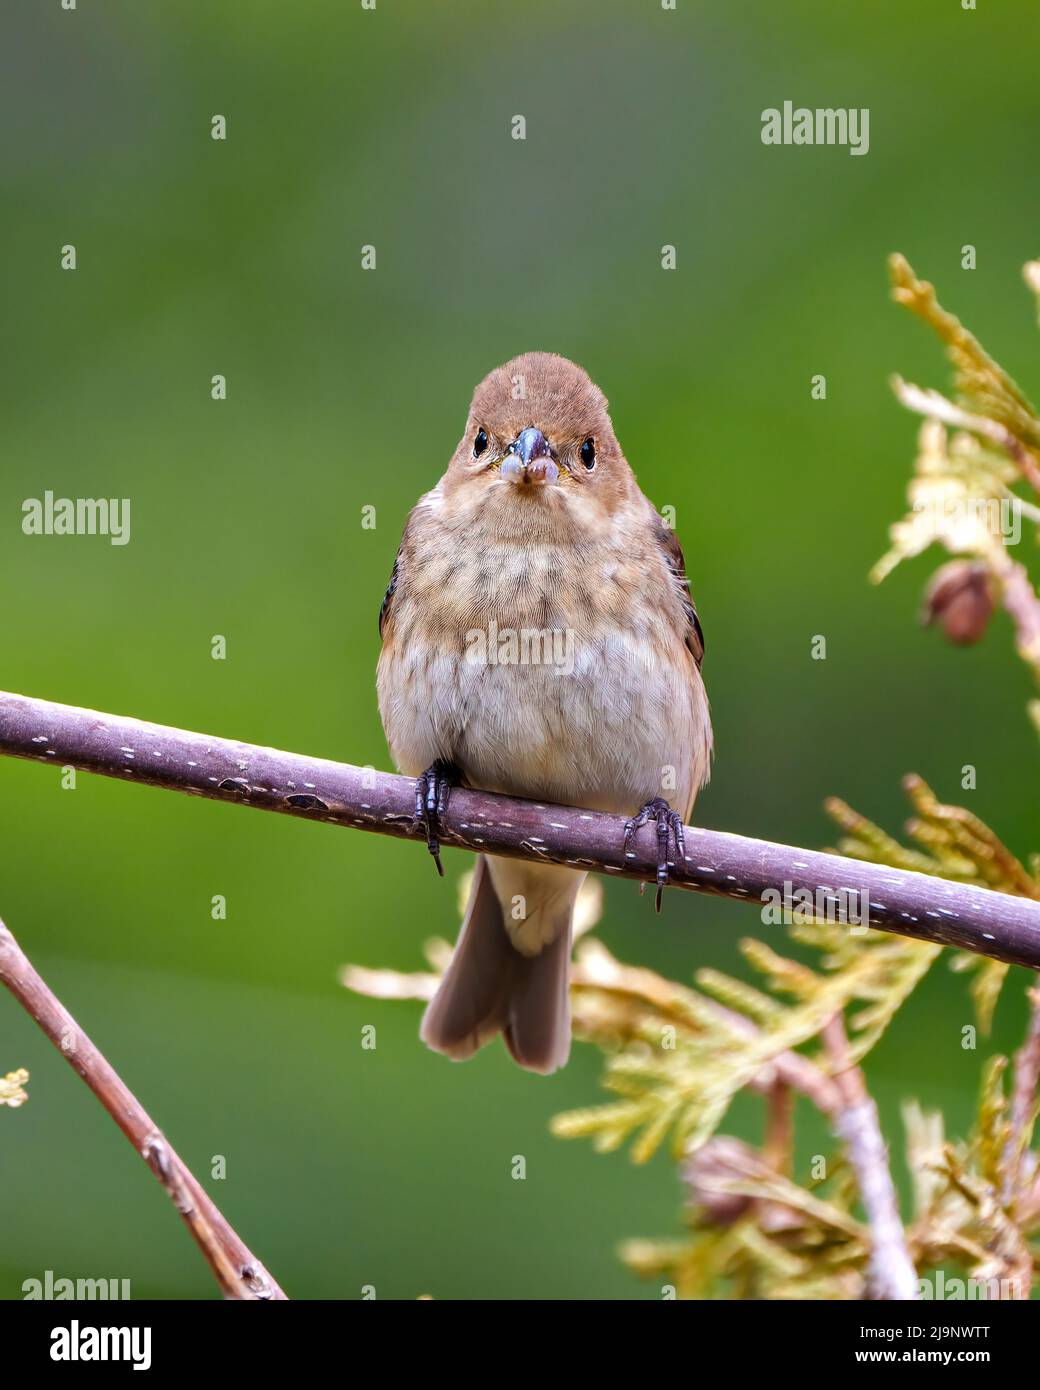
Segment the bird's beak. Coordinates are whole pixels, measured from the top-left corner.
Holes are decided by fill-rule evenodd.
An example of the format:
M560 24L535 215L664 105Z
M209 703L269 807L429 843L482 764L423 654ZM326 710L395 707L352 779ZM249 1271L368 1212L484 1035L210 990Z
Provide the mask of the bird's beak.
M500 476L518 484L534 483L538 484L557 483L559 476L559 469L551 448L543 433L538 428L530 427L520 432L500 466Z

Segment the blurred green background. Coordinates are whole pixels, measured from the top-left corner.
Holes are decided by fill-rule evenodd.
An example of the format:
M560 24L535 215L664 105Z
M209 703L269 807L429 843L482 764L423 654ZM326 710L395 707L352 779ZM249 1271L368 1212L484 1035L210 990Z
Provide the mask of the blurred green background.
M297 5L81 0L76 12L20 0L4 16L5 181L1 684L15 691L354 762L389 765L374 698L377 613L407 510L447 464L477 379L519 350L550 348L579 360L608 393L618 434L648 496L674 506L705 631L718 760L697 815L709 825L813 846L832 842L820 801L833 792L895 829L905 814L898 779L915 768L947 799L965 799L1022 854L1037 845L1036 741L1023 712L1030 685L1002 616L979 648L958 652L915 625L919 589L939 556L917 562L874 591L865 578L903 506L916 426L888 392L888 373L943 386L947 371L928 331L887 301L885 254L900 248L1033 394L1040 392L1036 326L1019 267L1037 252L1035 6L747 4L604 0L431 4L426 0L317 0ZM382 1297L658 1297L616 1263L619 1239L673 1231L682 1195L667 1159L641 1169L547 1134L553 1113L598 1099L599 1056L578 1046L565 1073L547 1080L520 1073L498 1045L458 1068L418 1044L418 1007L356 999L336 983L344 961L420 969L423 938L454 934L460 854L448 851L445 885L417 847L83 776L65 792L56 768L0 760L0 911L42 971L292 1296L356 1298L368 1284ZM144 1166L62 1060L8 997L0 1000L0 1069L31 1068L29 1105L0 1115L0 1296L17 1297L27 1276L130 1277L134 1296L213 1297L210 1275ZM969 1123L982 1055L961 1051L967 986L940 964L875 1053L869 1070L895 1149L901 1095L942 1106L955 1131ZM673 894L660 921L633 885L612 882L601 935L618 954L686 979L699 964L737 967L737 937L762 928L749 909ZM23 536L20 504L49 488L57 495L131 497L132 541ZM870 152L762 146L760 112L783 103L870 108ZM1020 977L1001 1002L993 1045L1014 1047L1023 1019ZM761 1117L747 1100L726 1127L755 1138ZM963 764L977 765L978 791L960 792ZM210 400L212 374L227 375L228 400ZM805 1154L827 1142L807 1115ZM676 272L660 270L662 244L678 247ZM227 1180L209 1182L211 1156L226 1156ZM58 269L64 243L77 246L75 273ZM827 401L810 399L812 374L827 375ZM364 243L377 246L378 270L359 269ZM813 635L827 635L827 661L809 659ZM213 114L227 116L228 140L210 140ZM512 1155L527 1155L527 1181L510 1179ZM978 269L960 269L962 244L977 246ZM509 138L515 113L527 115L527 141ZM227 637L227 661L210 659L212 635ZM228 898L227 921L209 916L216 893ZM359 1044L366 1023L379 1029L374 1053Z

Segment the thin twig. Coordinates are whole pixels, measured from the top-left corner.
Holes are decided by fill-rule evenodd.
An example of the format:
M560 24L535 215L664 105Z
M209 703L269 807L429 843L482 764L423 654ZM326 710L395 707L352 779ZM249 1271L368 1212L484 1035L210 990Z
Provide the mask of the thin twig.
M988 417L970 413L952 402L935 390L920 388L894 375L891 385L900 402L911 411L974 434L1005 452L1034 490L1040 492L1040 471L1035 454L1006 426ZM1022 657L1040 671L1040 601L1024 566L1014 561L1004 550L989 557L990 566L999 583L1002 602L1015 627L1017 646ZM1034 510L1015 496L1016 500L1031 516Z
M424 827L414 819L414 783L405 777L0 692L0 753L226 801L402 838L425 839ZM785 895L849 895L860 903L870 926L1017 964L1040 968L1040 902L905 870L701 828L686 827L686 855L669 861L669 881L677 888L761 903L767 890ZM472 851L570 866L653 883L656 872L656 834L648 826L626 853L621 817L457 788L451 795L439 835L442 842Z
M1006 551L993 558L992 569L999 583L1001 600L1014 625L1017 649L1022 659L1032 666L1036 675L1040 678L1040 600L1027 571L1021 563L1012 560Z
M766 1096L766 1122L763 1149L764 1158L775 1170L785 1176L790 1174L793 1139L793 1094L788 1085L778 1078Z
M868 1091L862 1070L852 1062L842 1015L836 1014L825 1026L820 1034L832 1066L832 1076L841 1096L840 1106L831 1118L835 1132L845 1143L856 1175L872 1238L868 1275L869 1296L877 1299L915 1301L919 1298L916 1272L910 1258L876 1106Z
M937 390L920 388L896 375L891 378L892 389L902 405L913 412L979 436L1007 453L1023 476L1036 491L1040 491L1040 472L1035 455L1011 430L996 420L968 412L950 401Z
M667 1015L684 990L650 970L617 962L597 941L594 953L588 950L589 943L583 941L571 966L570 982L580 990L594 990L639 1002L646 1001ZM769 1059L748 1083L750 1089L768 1098L780 1089L796 1091L808 1098L825 1116L835 1113L841 1098L831 1078L807 1056L792 1050L783 1050ZM348 965L339 973L342 986L364 996L382 999L431 1001L443 976L432 971L406 973ZM701 997L697 1007L720 1018L733 1031L748 1037L758 1036L760 1029L747 1017L714 1000ZM581 1011L576 1007L575 1015L580 1027ZM444 942L449 958L451 949Z
M1038 1085L1040 1085L1040 987L1035 985L1026 992L1031 1008L1026 1037L1015 1055L1008 1139L1004 1151L1004 1184L1002 1196L1006 1204L1013 1201L1017 1192L1037 1175L1031 1171L1023 1171L1027 1156L1029 1135L1036 1114Z
M124 1082L66 1010L29 961L8 928L0 920L0 983L4 984L88 1086L165 1187L227 1298L238 1300L283 1300L287 1297L259 1260L250 1252Z
M748 1084L757 1093L769 1098L780 1087L796 1091L808 1098L825 1115L832 1115L840 1102L840 1095L830 1076L808 1057L792 1049L785 1049L771 1057ZM652 972L638 967L623 965L599 951L593 959L587 952L580 952L571 967L571 984L645 998L667 1010L675 994L675 985ZM724 1021L727 1027L745 1037L757 1037L761 1031L751 1019L715 1000L701 997L698 1007ZM340 978L346 987L364 992L376 992L363 989L356 967L348 967ZM434 988L440 977L432 975L412 978L432 981ZM425 997L432 998L433 987Z

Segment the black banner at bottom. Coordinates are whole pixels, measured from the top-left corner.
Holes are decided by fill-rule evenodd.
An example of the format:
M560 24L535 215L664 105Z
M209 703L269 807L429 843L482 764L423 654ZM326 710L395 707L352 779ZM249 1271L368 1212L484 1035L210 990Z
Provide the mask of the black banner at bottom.
M570 1363L579 1348L582 1361L618 1357L619 1349L656 1362L664 1355L695 1365L709 1354L723 1375L802 1370L811 1363L817 1373L908 1365L918 1366L1010 1368L1036 1347L1034 1309L1023 1303L669 1303L656 1301L652 1315L646 1301L607 1304L537 1303L537 1332L518 1338L515 1306L481 1302L477 1323L468 1304L458 1334L485 1342L494 1335L495 1307L510 1318L509 1362L520 1369L529 1347L532 1365L545 1366L556 1315L560 1315L561 1356ZM224 1371L271 1374L312 1364L316 1354L346 1369L358 1356L386 1362L398 1375L412 1357L417 1365L437 1361L432 1336L452 1325L461 1305L442 1303L441 1309L386 1302L288 1302L245 1313L222 1302L54 1302L10 1306L10 1348L27 1372L49 1367L72 1378L95 1371L164 1375L204 1368L207 1376ZM608 1324L596 1313L606 1305L611 1310Z

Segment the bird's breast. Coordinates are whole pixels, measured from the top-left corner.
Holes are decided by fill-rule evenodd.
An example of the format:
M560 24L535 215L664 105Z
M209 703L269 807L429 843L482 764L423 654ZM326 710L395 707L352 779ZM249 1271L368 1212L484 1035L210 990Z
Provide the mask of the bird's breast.
M688 805L700 746L707 775L707 709L700 681L660 585L631 556L576 546L545 545L534 547L483 545L425 556L419 572L396 592L393 631L379 662L380 705L392 752L403 771L416 775L437 758L453 760L471 784L491 790L621 812L631 811L659 792L668 767L673 767L676 806Z

